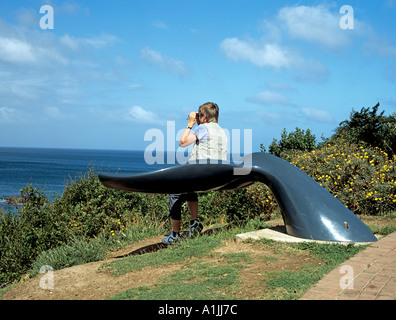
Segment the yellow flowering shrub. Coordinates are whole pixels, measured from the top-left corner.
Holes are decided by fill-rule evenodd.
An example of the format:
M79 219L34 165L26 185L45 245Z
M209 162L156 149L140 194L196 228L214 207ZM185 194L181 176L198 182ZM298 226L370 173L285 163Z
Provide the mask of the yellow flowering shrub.
M356 214L367 214L374 215L396 211L396 156L391 156L378 148L371 148L364 145L349 144L342 140L338 140L336 144L326 144L315 150L308 152L290 152L287 156L288 161L310 176ZM257 183L247 188L247 194L255 205L261 217L267 219L278 207L274 196L267 186L261 183Z
M278 207L275 197L272 192L265 184L261 183L256 183L246 188L247 195L251 198L256 207L260 213L260 216L265 220L269 220L271 215Z
M377 214L383 212L388 212L396 210L396 170L395 166L396 156L391 157L386 153L378 148L369 148L362 145L350 145L346 143L338 143L335 145L326 145L319 149L309 152L300 154L293 157L291 163L299 168L314 179L337 198L353 212L357 214Z

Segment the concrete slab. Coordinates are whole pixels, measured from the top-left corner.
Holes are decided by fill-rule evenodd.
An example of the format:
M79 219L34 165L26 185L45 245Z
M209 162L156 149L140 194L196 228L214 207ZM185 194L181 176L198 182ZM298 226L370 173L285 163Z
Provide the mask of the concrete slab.
M347 245L351 243L349 242L322 241L317 240L307 239L300 238L289 235L286 232L286 227L277 227L264 229L250 232L236 235L236 242L241 242L249 240L254 240L267 239L282 242L294 243L303 242L312 242L328 244L340 244ZM359 242L354 245L367 245L373 242Z

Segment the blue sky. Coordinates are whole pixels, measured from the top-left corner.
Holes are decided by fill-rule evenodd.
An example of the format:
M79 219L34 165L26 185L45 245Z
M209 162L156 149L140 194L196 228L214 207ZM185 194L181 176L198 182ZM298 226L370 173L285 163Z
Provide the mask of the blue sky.
M348 118L351 111L381 103L381 110L386 110L386 114L396 111L396 0L370 1L310 1L218 0L82 1L0 1L0 146L8 146L143 150L152 143L144 139L145 133L154 127L163 131L165 139L172 134L167 131L167 121L174 121L177 131L185 127L187 114L206 101L216 102L220 108L220 124L229 130L239 129L242 141L245 129L252 129L252 151L258 151L261 143L268 147L273 138L279 138L283 127L292 132L296 127L312 130L319 140L321 135L329 138L340 122ZM42 5L52 5L54 12L54 29L40 29L40 21L44 15L39 12ZM344 4L353 7L354 29L340 28L340 9Z

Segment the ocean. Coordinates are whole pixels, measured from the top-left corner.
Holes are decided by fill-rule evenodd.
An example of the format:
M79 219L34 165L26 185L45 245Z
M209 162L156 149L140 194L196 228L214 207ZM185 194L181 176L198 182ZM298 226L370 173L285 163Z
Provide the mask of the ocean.
M56 192L58 198L63 192L67 181L87 172L90 168L94 168L99 172L126 174L140 173L160 169L171 165L157 164L148 165L144 159L144 151L127 151L68 149L19 148L0 147L0 207L7 209L6 197L20 196L20 190L28 184L30 184L41 189L45 188L45 193L49 199L53 199Z

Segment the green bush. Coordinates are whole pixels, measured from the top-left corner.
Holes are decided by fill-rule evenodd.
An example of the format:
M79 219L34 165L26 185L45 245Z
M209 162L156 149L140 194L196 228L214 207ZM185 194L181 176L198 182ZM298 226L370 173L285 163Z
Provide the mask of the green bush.
M97 238L92 241L85 241L76 239L69 244L65 244L49 250L41 252L33 262L29 273L33 276L37 275L40 271L41 267L46 265L51 266L53 270L57 270L75 265L97 261L103 259L108 246L104 238Z
M233 191L227 191L223 192L224 198L223 205L226 211L227 220L232 223L242 223L257 215L258 213L257 207L254 206L254 203L251 197L250 198L246 189L240 189Z
M141 212L142 199L138 194L124 192L104 187L100 182L96 175L95 171L92 169L85 174L75 179L68 182L62 196L54 201L53 205L53 209L56 215L66 222L73 235L87 239L102 235L109 237L113 235L117 232L123 231L133 220L134 216Z
M21 195L24 205L17 213L7 212L0 215L0 284L10 282L16 279L28 271L31 263L41 252L57 247L67 241L70 233L65 222L59 219L52 209L52 205L45 196L44 191L28 185L21 190Z
M31 255L33 258L39 253L62 244L68 240L70 236L69 230L64 220L60 219L57 214L53 210L52 205L44 194L44 190L39 190L29 185L21 190L21 195L24 206L19 210L19 214L21 226L20 232L24 235L25 242L25 246L30 247Z
M20 276L28 272L32 266L36 273L41 265L51 265L54 269L92 260L91 251L96 260L103 252L98 247L98 242L104 249L108 248L96 239L105 239L105 243L112 243L115 239L119 243L138 240L141 234L151 235L162 233L171 226L167 219L168 211L168 195L144 194L125 192L104 187L100 182L94 169L90 169L84 174L67 182L64 193L52 202L47 199L43 190L39 190L29 185L20 191L24 206L16 214L9 212L0 215L0 284L7 283L18 280ZM240 191L210 192L200 195L199 219L206 225L218 222L244 222L258 214L262 208L257 206L251 191L239 190ZM189 219L188 206L183 205L183 218L187 227Z
M0 255L0 287L5 284L17 279L28 270L28 266L32 258L31 247L26 245L25 239L25 235L21 232L22 228L21 219L13 214L5 213L0 214L0 248L1 246Z
M228 191L224 197L224 205L226 210L226 214L228 222L233 224L238 223L245 223L252 219L259 217L263 220L268 220L276 207L274 199L267 195L272 194L268 189L262 190L262 184L255 184L255 185L245 188L233 191ZM270 199L272 203L266 201Z
M396 114L394 113L389 116L384 116L385 110L378 114L377 114L380 104L379 102L378 104L371 108L362 108L360 112L353 110L350 115L350 119L341 122L336 130L335 139L341 137L351 144L358 144L363 142L373 148L377 147L382 150L391 155L396 155Z
M307 152L314 150L317 146L315 134L314 136L308 128L306 131L296 127L296 130L289 133L284 128L281 134L281 138L279 141L274 138L269 148L269 152L274 155L288 160L288 157L293 154L300 151ZM266 151L265 147L261 143L261 149L264 153Z

